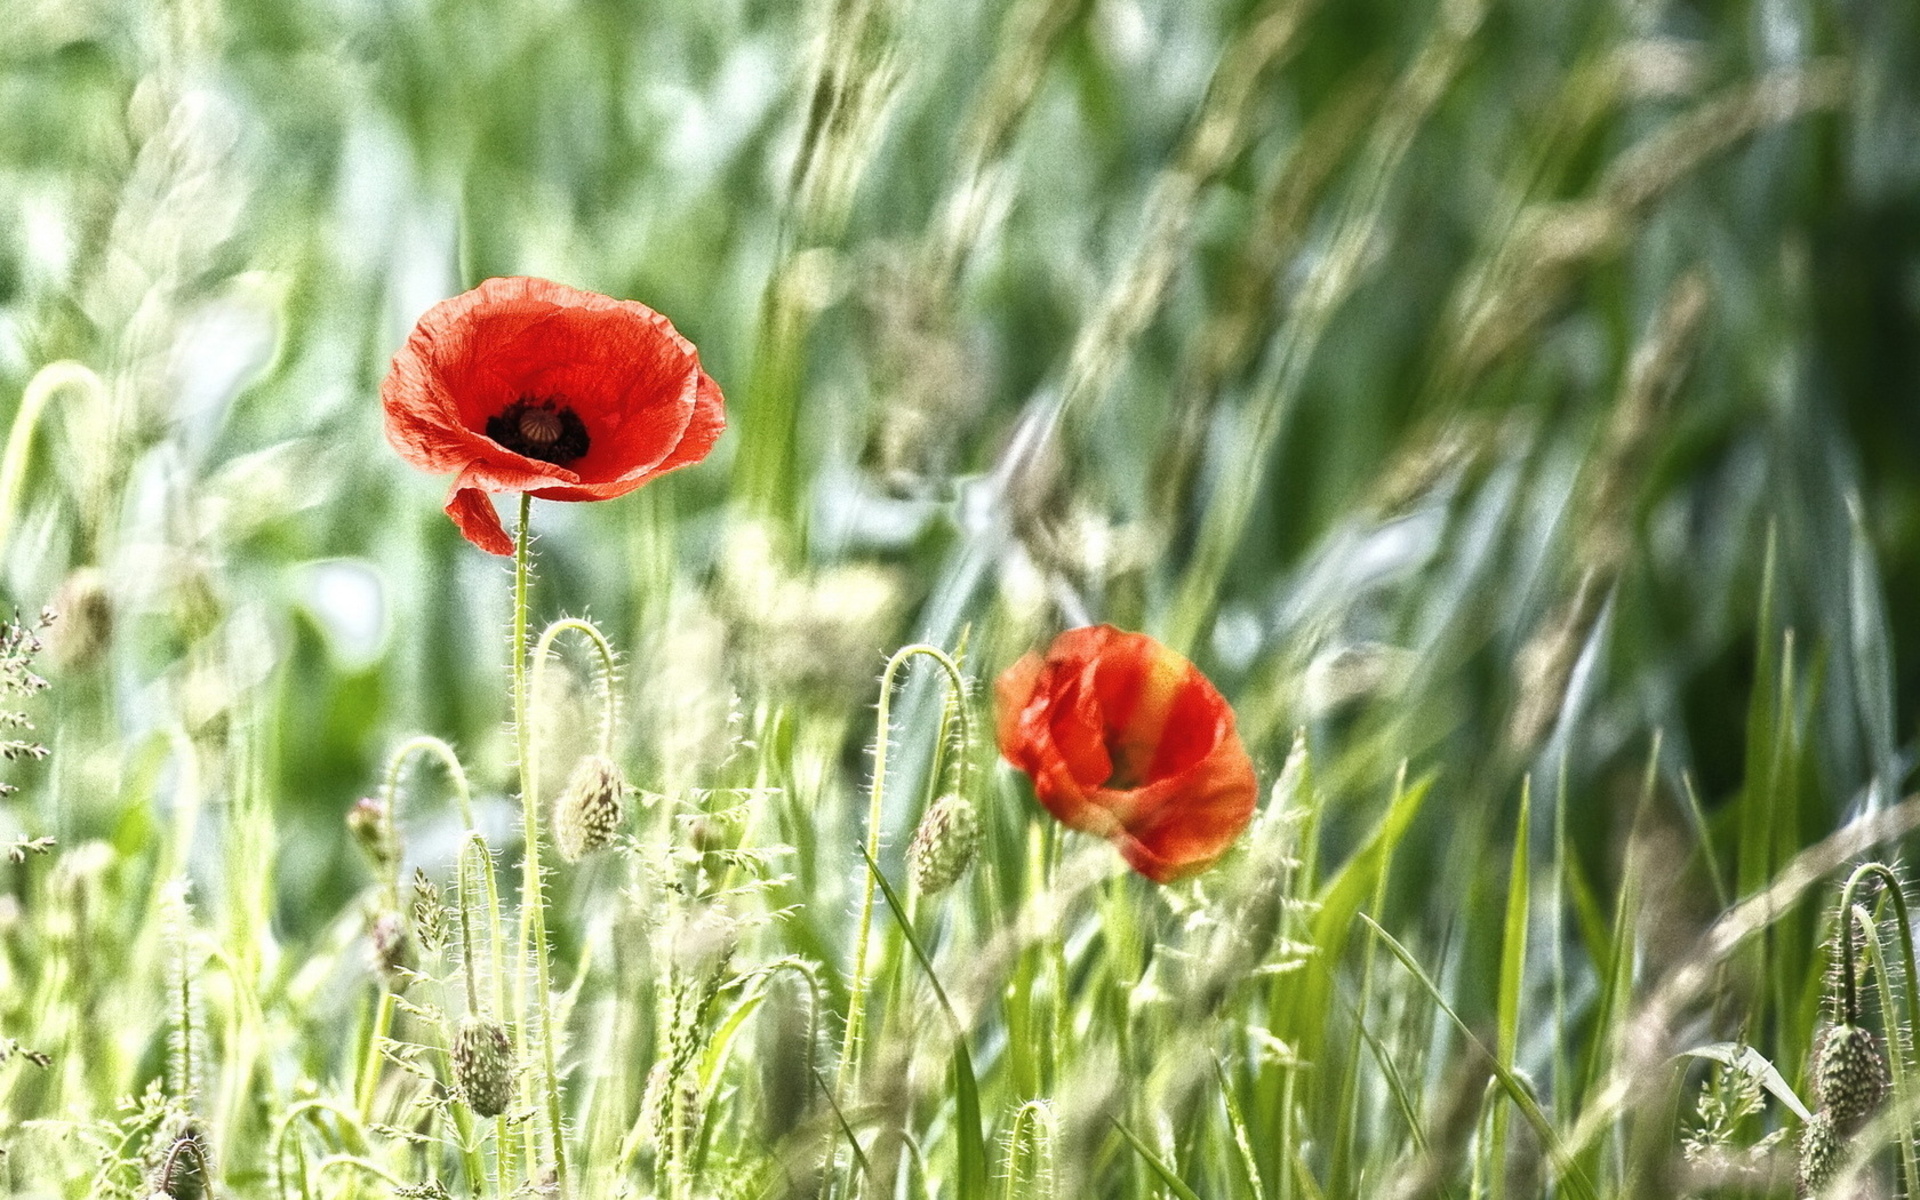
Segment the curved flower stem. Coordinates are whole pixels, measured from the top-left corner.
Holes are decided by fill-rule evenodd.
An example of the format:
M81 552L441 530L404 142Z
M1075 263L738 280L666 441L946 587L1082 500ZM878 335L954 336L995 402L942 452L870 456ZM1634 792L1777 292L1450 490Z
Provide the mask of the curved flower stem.
M470 785L462 765L452 748L441 739L421 734L400 745L390 756L381 792L385 800L383 821L386 846L395 848L384 885L387 908L396 913L401 910L401 859L398 834L399 782L406 764L415 754L429 754L439 759L453 787L464 823L470 830L474 824ZM357 1096L362 1120L371 1120L371 1108L382 1070L381 1042L389 1035L395 1004L390 984L383 984L382 996L375 1013Z
M73 387L93 395L99 403L105 404L106 385L92 369L77 361L61 360L45 365L29 380L15 414L0 461L0 550L8 545L24 487L31 445L46 407L54 394L64 387Z
M600 752L611 757L614 731L617 723L616 655L609 641L593 623L585 619L569 617L556 620L545 628L532 655L530 690L533 695L540 695L546 664L553 644L563 633L576 632L584 636L596 651L601 669L602 705L600 735ZM537 746L529 742L525 753L537 756ZM528 771L530 778L537 775L530 757Z
M471 831L475 826L470 785L464 769L452 747L440 738L419 734L394 750L390 757L383 785L385 836L388 846L400 846L397 834L400 778L408 760L418 754L426 754L439 758L453 788L464 826ZM400 856L396 853L389 882L389 899L395 909L399 907Z
M1858 1024L1859 1018L1853 931L1849 926L1849 915L1853 911L1855 891L1868 876L1877 877L1883 884L1895 908L1900 930L1907 974L1907 1019L1912 1020L1920 1013L1920 980L1915 979L1916 951L1901 883L1890 868L1880 862L1868 862L1856 868L1847 879L1841 892L1840 909L1842 916L1842 961L1841 980L1842 1017L1847 1024Z
M516 1034L522 1059L527 1055L537 1010L546 1114L555 1172L563 1197L568 1190L561 1095L554 1057L550 1013L551 975L539 850L539 816L537 786L532 768L532 734L529 717L529 688L527 648L531 494L521 493L515 550L514 597L512 640L514 714L523 808L524 839L521 925L519 943L523 949L531 942L538 994L529 1002L525 972L518 974L520 1023ZM528 1162L529 1173L537 1170L538 1163Z
M287 1181L284 1169L285 1143L297 1121L304 1117L311 1121L315 1120L314 1114L323 1113L331 1114L341 1122L343 1127L352 1131L363 1147L366 1141L365 1132L357 1114L332 1101L321 1098L310 1098L295 1103L283 1113L275 1123L269 1142L269 1166L275 1180L279 1200L288 1200ZM303 1178L302 1195L308 1194Z
M943 650L923 642L902 647L890 658L883 674L877 712L877 736L867 824L866 856L870 864L878 859L890 731L891 698L898 673L912 657L923 654L942 666L952 689L962 749L958 761L956 788L965 792L970 726L965 696L965 680L957 664ZM870 929L876 890L875 872L871 864L866 873L857 932L853 974L849 982L848 1014L834 1088L835 1099L843 1097L856 1072L864 1026L864 1004L870 942Z

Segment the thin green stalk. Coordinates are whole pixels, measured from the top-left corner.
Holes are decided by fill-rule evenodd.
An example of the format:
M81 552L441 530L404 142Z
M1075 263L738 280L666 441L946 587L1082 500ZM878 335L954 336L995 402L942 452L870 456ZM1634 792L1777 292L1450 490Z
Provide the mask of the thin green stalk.
M394 994L390 985L383 982L379 1000L376 1007L356 1092L356 1105L360 1121L364 1124L372 1121L372 1110L379 1078L382 1058L380 1047L390 1029L394 1004Z
M424 754L439 759L453 788L464 826L471 830L475 825L469 780L457 755L449 744L439 738L428 735L417 735L396 748L390 756L383 786L385 837L389 846L399 847L397 834L400 793L399 782L405 766L414 755ZM399 908L399 888L400 856L396 853L390 874L390 899L395 909Z
M957 665L942 649L918 642L899 649L888 662L882 677L876 724L875 763L870 792L865 849L869 861L878 861L889 742L891 699L898 673L913 656L922 655L932 658L945 671L956 696L962 744L971 746L969 718L965 701L965 681ZM870 929L876 894L876 873L869 867L864 882L862 903L857 926L853 973L849 983L848 1013L835 1083L835 1096L843 1096L855 1076L864 1028L865 991L870 947ZM965 793L968 754L958 756L956 789Z
M523 808L524 842L520 946L531 946L538 992L531 1002L526 994L528 982L524 972L518 973L518 1050L523 1059L528 1055L537 1011L546 1120L555 1173L563 1197L567 1191L567 1170L560 1088L554 1057L550 1016L551 972L539 847L540 834L537 783L532 769L527 648L531 493L521 493L515 549L512 654L514 714ZM538 1169L538 1162L528 1162L529 1174Z
M1529 856L1531 793L1531 775L1523 776L1511 863L1496 1015L1496 1053L1502 1066L1513 1069L1518 1048L1521 1004L1527 949L1531 888ZM1505 1165L1508 1136L1508 1108L1497 1103L1493 1111L1489 1155L1492 1166L1492 1196L1500 1200L1506 1195Z
M0 552L8 548L25 482L31 446L47 405L54 394L64 387L77 387L105 400L106 386L92 369L77 361L63 360L44 365L28 382L13 420L0 462Z
M600 753L610 756L613 748L613 737L617 722L617 655L603 633L590 621L572 617L556 620L544 629L531 660L531 690L534 695L540 694L545 668L553 643L565 632L581 633L595 649L601 666L602 705L599 744ZM537 778L537 743L529 741L523 753L528 756L527 772L530 779Z

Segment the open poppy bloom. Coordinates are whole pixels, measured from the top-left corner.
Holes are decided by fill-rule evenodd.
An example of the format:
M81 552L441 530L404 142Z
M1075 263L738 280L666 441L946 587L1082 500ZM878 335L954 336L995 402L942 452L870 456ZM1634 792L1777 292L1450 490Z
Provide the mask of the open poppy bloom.
M538 498L571 501L607 499L623 495L658 475L703 459L724 427L723 398L717 383L702 371L696 349L661 315L639 302L618 300L537 278L495 278L429 309L395 357L381 388L387 436L405 460L425 471L457 473L446 511L469 541L493 554L510 555L514 548L487 493L530 493Z
M1031 777L1037 799L1067 827L1108 838L1136 871L1163 884L1211 865L1248 826L1256 805L1256 782L1252 764L1237 734L1233 710L1205 676L1185 658L1149 636L1100 625L1062 632L1043 657L1031 652L1007 669L996 683L999 746L1006 759Z

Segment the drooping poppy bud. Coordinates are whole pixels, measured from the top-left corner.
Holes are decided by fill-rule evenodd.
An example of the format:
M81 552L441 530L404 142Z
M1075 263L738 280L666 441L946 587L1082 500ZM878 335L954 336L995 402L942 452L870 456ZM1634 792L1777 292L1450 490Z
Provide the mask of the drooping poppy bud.
M576 862L591 853L610 845L624 819L626 783L616 764L603 755L591 754L580 760L556 805L555 840L562 857L569 862Z
M1200 671L1182 656L1151 637L1102 625L1069 630L1057 637L1044 655L1028 654L1003 673L996 684L999 746L1009 762L1032 777L1036 799L1067 827L1108 838L1135 870L1162 884L1197 872L1212 864L1248 826L1257 804L1253 766L1237 734L1232 709Z
M543 499L579 501L617 498L659 475L704 459L724 427L723 398L718 386L701 368L697 350L665 317L642 304L589 293L539 278L491 278L472 290L437 304L422 316L380 387L388 439L405 460L427 472L457 474L446 510L468 540L493 554L510 555L514 549L488 493L530 493Z
M1887 1070L1873 1034L1862 1026L1841 1022L1829 1028L1821 1039L1816 1058L1815 1080L1819 1098L1824 1108L1831 1112L1836 1131L1849 1136L1860 1127L1878 1106L1885 1091Z
M451 1052L454 1081L463 1099L474 1112L483 1118L492 1118L506 1111L513 1098L513 1052L509 1034L500 1022L470 1015L462 1020L456 1031Z
M915 885L923 895L935 895L953 884L972 862L979 840L978 816L971 802L960 794L948 794L940 797L930 806L916 829L908 846L907 857Z

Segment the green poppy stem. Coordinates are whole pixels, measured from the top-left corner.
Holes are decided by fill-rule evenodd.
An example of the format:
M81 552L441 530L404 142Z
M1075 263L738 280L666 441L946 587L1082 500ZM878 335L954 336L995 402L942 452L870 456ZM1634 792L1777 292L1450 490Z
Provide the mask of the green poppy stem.
M964 678L957 664L942 649L921 642L900 648L889 660L883 674L877 713L877 737L867 825L866 856L870 864L878 860L889 743L891 699L898 673L911 658L920 654L933 659L944 671L952 687L962 749L956 775L956 789L965 792L967 749L971 744ZM871 864L867 870L857 931L853 974L849 982L848 1012L833 1095L840 1100L855 1077L864 1029L866 980L870 947L870 928L876 893L876 877Z
M526 994L528 981L523 971L518 976L519 1007L518 1050L523 1062L529 1051L536 1011L539 1019L539 1038L547 1123L556 1178L564 1197L568 1188L561 1093L555 1064L550 1019L551 974L539 847L539 802L532 764L528 659L527 650L531 494L521 493L515 551L512 651L514 712L523 814L524 840L521 925L519 943L524 952L530 942L538 991L531 1004ZM538 1169L537 1161L528 1162L529 1174Z

